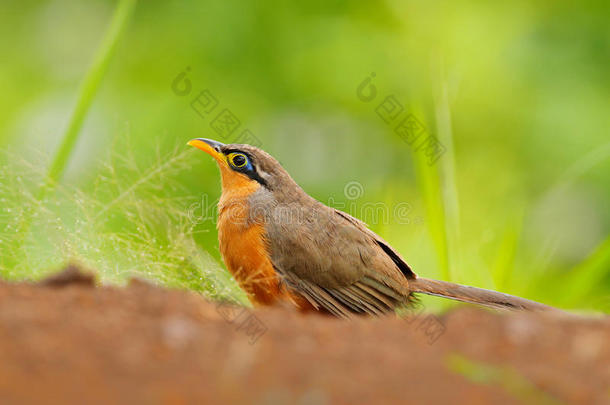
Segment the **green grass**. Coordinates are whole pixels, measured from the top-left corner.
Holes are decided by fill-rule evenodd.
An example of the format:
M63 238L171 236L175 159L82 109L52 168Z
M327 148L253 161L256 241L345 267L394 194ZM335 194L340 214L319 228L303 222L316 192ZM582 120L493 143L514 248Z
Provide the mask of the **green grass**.
M55 189L59 183L70 158L73 153L84 121L114 54L120 39L136 6L137 0L120 0L112 17L108 28L94 57L93 62L87 72L79 90L75 107L71 115L63 137L46 174L42 174L37 177L45 180L40 185L32 203L43 201L47 195ZM32 219L38 212L35 206L30 210L25 208L13 233L9 238L11 246L16 250L21 250L25 242L23 238L30 230ZM16 267L19 263L11 262L11 258L4 258L4 262Z
M522 215L512 217L508 218L507 223L502 233L495 258L491 268L491 272L493 277L494 288L504 292L511 287L511 276L512 272L516 271L515 264L519 246L520 239L522 231L523 221Z
M53 188L60 179L73 152L84 121L114 54L118 44L134 11L137 0L119 0L117 6L106 33L94 57L93 62L86 75L79 90L77 101L61 143L50 166L47 178L48 180L41 192L43 196L47 188Z
M603 296L603 288L600 287L610 268L610 238L607 238L596 247L589 257L575 267L564 277L560 278L562 284L568 287L565 292L560 298L562 305L570 305L577 302L583 307L587 307L591 308L595 306L596 297ZM608 302L606 302L606 312L608 309Z
M600 288L610 271L610 237L603 241L591 255L565 274L548 271L542 273L516 267L521 251L524 215L523 210L516 210L514 214L507 214L495 248L495 254L488 262L488 266L465 268L474 260L462 260L463 252L477 251L462 238L460 230L460 209L453 135L451 125L451 114L445 82L440 78L440 87L434 100L434 120L428 119L440 142L446 147L446 151L434 165L430 165L422 152L414 153L419 192L423 198L427 221L427 228L434 251L437 270L425 269L424 275L436 274L444 280L468 284L524 296L566 308L601 309L607 310L608 304L604 288ZM604 146L582 158L565 172L557 187L566 187L578 177L605 158L608 149ZM416 115L425 116L423 108L415 108ZM436 309L435 300L425 297L424 301L433 303L431 307ZM441 307L445 308L455 304L450 302L441 302ZM535 264L535 257L524 260ZM520 275L515 282L514 274Z
M0 278L10 280L36 280L58 270L71 260L97 272L102 283L122 284L131 277L139 277L165 286L193 290L214 299L229 299L247 304L247 300L228 272L205 249L213 250L213 246L200 246L195 240L196 233L201 231L189 216L188 206L195 200L181 189L176 180L180 173L188 168L192 150L182 149L173 153L158 156L145 168L137 166L129 153L109 157L93 182L95 186L89 192L75 187L58 184L54 192L48 194L41 200L35 197L41 183L32 179L43 179L43 168L6 153L2 158L0 189L4 226L0 234ZM25 230L19 227L22 217L30 216L30 227Z

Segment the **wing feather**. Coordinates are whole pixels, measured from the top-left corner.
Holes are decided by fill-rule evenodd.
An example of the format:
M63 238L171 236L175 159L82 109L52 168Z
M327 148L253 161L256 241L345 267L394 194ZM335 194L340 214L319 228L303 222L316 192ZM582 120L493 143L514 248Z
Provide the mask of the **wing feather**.
M380 237L368 229L364 223L348 215L313 200L306 203L302 202L289 207L277 205L278 213L271 212L265 223L267 242L273 266L289 288L301 295L316 308L321 308L336 316L343 317L363 313L377 315L389 312L409 301L410 294L408 280L415 277L407 263ZM286 219L287 211L291 215Z

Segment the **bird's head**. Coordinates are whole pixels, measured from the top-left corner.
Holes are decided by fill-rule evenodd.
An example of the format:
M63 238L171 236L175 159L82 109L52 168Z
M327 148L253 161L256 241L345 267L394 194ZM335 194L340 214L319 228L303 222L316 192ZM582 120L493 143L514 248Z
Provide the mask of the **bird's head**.
M263 186L270 191L276 191L296 188L300 189L275 158L264 151L254 146L243 144L224 144L213 140L202 138L197 138L188 142L188 144L202 150L212 156L216 161L220 169L223 193L227 192L248 191L252 192Z

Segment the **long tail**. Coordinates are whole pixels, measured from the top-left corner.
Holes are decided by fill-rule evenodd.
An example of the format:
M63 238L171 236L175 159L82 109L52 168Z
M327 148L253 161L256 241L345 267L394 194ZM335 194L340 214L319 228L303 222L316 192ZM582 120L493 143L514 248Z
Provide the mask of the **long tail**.
M540 311L559 310L553 307L519 297L490 290L456 284L454 283L418 277L419 278L409 280L409 286L412 292L443 297L469 303L474 303L494 308L520 310Z

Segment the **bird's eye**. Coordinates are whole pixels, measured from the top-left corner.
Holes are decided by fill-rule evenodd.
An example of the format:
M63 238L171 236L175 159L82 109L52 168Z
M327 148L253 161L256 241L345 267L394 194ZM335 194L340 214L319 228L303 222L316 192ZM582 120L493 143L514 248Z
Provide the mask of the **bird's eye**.
M240 168L244 167L247 163L247 158L244 154L238 153L234 153L229 156L229 157L231 164L235 167Z

